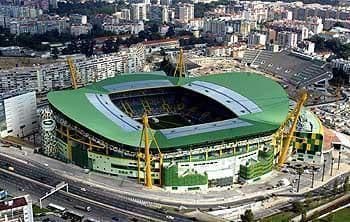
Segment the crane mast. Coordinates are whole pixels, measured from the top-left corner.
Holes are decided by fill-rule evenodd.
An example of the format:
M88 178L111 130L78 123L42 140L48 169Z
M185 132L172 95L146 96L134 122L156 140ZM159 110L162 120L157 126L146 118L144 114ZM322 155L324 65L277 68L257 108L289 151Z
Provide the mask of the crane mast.
M179 55L175 70L173 75L174 75L175 78L177 74L178 71L178 76L181 77L185 76L185 67L183 55L183 50L181 47L180 50Z
M75 89L77 89L77 74L74 63L73 64L73 60L70 56L69 58L68 56L67 61L69 68L72 84L72 88Z
M163 155L160 150L159 146L153 134L149 125L148 118L147 114L145 113L142 117L143 127L141 135L141 138L140 142L139 151L137 155L138 163L138 180L140 184L140 176L141 166L140 161L142 157L144 160L144 173L145 177L144 178L144 182L146 187L151 189L153 185L152 178L151 163L153 159L150 153L150 146L151 142L154 142L158 150L159 158L159 170L160 168L159 174L161 178L161 173L161 172L163 164ZM143 141L144 145L144 153L140 153L140 149ZM160 180L160 185L161 183L161 179Z
M285 128L287 122L291 120L292 124L283 143L282 148L280 151L278 161L278 166L280 167L284 164L288 157L289 148L295 132L297 124L297 122L301 112L301 110L306 101L308 96L306 91L303 91L299 99L296 106L293 110L288 117L286 121L283 125ZM281 134L283 134L283 130L282 129Z

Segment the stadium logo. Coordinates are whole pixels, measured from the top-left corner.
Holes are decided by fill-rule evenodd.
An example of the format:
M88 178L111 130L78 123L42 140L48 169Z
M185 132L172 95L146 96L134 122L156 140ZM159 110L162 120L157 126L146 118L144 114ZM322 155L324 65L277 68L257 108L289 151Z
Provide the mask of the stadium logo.
M54 120L52 119L47 119L43 120L41 125L43 130L46 131L52 131L54 130L56 125Z

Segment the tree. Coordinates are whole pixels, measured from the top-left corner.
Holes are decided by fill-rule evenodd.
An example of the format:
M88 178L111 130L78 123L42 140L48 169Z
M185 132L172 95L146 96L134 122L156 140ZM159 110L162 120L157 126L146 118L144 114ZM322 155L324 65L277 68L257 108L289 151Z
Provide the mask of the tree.
M254 215L251 209L247 209L243 215L241 215L241 218L242 222L253 222L254 220Z
M159 32L159 28L158 24L154 23L153 23L150 28L150 31L153 33L158 33Z
M298 201L297 201L293 203L293 209L296 213L300 214L304 211L304 207L302 203Z
M350 190L349 177L348 175L345 179L343 187L344 192L349 192Z
M338 178L335 178L334 180L333 187L333 191L334 193L338 193L338 187L339 183Z
M312 193L310 192L309 191L306 195L305 199L305 203L309 208L312 202Z
M53 59L57 59L58 57L59 52L57 48L58 47L53 48L52 52L53 58Z
M170 38L175 36L175 34L176 34L173 26L170 26L167 32L166 33L166 37L170 37Z
M326 217L326 221L329 222L334 222L334 214L330 214L330 215Z
M302 215L301 220L302 222L306 222L307 220L306 215L306 211L305 210L303 211L301 217Z

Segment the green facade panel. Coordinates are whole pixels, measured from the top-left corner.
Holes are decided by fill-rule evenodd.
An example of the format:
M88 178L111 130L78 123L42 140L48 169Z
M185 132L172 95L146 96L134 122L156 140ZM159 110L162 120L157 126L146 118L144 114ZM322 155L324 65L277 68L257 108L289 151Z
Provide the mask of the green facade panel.
M293 143L293 147L295 147L296 148L298 153L305 153L309 154L314 155L318 152L322 152L323 142L323 135L319 133L298 132L295 132L295 135Z
M163 168L162 172L163 185L166 186L193 186L204 185L208 184L208 178L207 174L200 174L195 171L193 171L189 170L189 171L184 173L184 176L178 175L178 166L176 164Z
M67 144L59 138L57 136L56 138L56 142L57 152L58 150L57 154L57 158L62 161L67 162L68 162L67 155Z
M274 154L272 149L265 151L260 150L258 156L258 161L254 160L247 161L246 165L241 165L239 174L242 179L248 180L252 179L257 178L271 171L273 166Z
M88 153L86 147L82 144L72 141L71 142L72 158L72 162L73 162L77 165L84 168L88 168Z

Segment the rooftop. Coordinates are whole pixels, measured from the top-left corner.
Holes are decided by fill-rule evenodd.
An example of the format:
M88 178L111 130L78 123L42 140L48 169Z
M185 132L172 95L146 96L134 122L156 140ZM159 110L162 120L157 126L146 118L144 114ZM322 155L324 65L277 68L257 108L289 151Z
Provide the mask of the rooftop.
M288 110L289 99L286 93L279 84L261 75L250 73L233 72L228 73L180 79L162 75L154 75L153 73L127 74L107 79L76 90L67 90L48 93L48 100L53 107L78 124L110 140L135 147L139 146L141 135L141 130L138 124L128 118L128 116L110 102L109 94L120 91L127 91L131 89L171 87L182 87L192 90L194 84L201 84L194 91L215 100L228 108L238 116L234 119L209 123L210 125L203 124L190 126L192 133L188 133L188 126L175 128L171 131L167 130L152 130L160 147L164 149L211 142L216 142L264 134L276 130L286 117ZM91 99L91 95L95 95L95 99ZM150 145L155 149L155 144ZM230 98L230 104L226 101ZM244 108L245 112L239 112Z
M25 197L17 197L19 198L14 198L10 200L1 201L0 204L0 211L2 211L16 208L21 207L27 205L27 201Z

